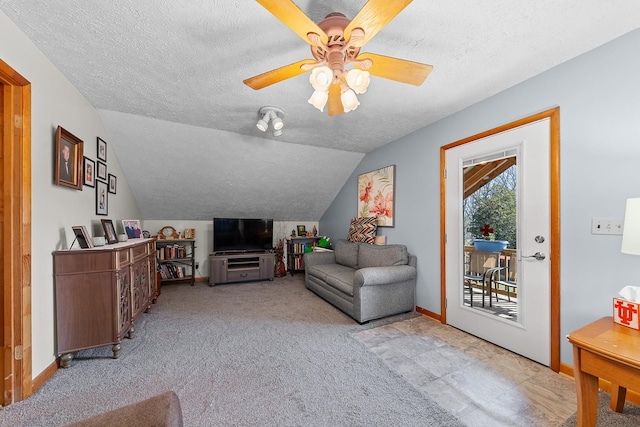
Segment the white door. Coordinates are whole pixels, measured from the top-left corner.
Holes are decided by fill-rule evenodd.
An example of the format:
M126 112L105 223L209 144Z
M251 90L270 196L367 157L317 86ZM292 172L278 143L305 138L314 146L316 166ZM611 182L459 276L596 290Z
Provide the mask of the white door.
M550 312L551 282L549 254L551 233L550 207L550 120L547 118L448 149L445 153L446 183L445 193L446 271L446 318L448 324L548 366L550 365L551 319ZM509 157L515 155L517 159L517 247L518 312L517 321L505 320L464 304L463 275L463 179L462 172L464 163L475 159Z

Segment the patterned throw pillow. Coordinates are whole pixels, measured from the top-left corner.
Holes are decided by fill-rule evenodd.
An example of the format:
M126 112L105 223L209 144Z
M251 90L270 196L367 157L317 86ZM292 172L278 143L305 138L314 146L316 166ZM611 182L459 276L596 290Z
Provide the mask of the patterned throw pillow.
M358 218L353 218L351 221L348 237L348 241L355 242L361 242L373 244L375 240L377 225L377 217L360 217Z

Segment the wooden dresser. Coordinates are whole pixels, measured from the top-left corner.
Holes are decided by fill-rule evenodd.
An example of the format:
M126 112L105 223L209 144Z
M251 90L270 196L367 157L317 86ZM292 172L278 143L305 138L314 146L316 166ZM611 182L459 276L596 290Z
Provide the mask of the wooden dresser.
M122 340L126 336L133 338L136 320L146 311L157 298L155 239L133 239L126 242L88 249L82 249L55 251L53 255L55 279L56 329L57 340L56 353L60 358L60 367L69 367L76 351L107 345L112 345L113 357L118 359Z

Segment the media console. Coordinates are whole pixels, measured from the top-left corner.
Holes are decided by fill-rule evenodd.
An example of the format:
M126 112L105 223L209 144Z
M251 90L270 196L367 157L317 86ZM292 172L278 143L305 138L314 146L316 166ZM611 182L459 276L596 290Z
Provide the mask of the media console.
M275 254L268 252L260 253L215 253L209 255L210 268L209 285L247 281L270 280L274 280L274 268Z

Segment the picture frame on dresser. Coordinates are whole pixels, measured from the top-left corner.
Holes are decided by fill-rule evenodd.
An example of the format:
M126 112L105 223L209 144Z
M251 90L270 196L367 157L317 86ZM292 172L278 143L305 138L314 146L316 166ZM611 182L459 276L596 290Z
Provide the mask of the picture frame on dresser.
M87 231L85 226L71 226L75 236L75 240L77 240L80 247L84 249L93 248L93 243ZM72 245L73 247L73 242Z
M96 215L108 215L108 186L106 182L98 180L96 180Z
M113 244L118 243L117 235L113 224L112 220L108 219L101 219L101 221L105 234L105 238L109 244Z

